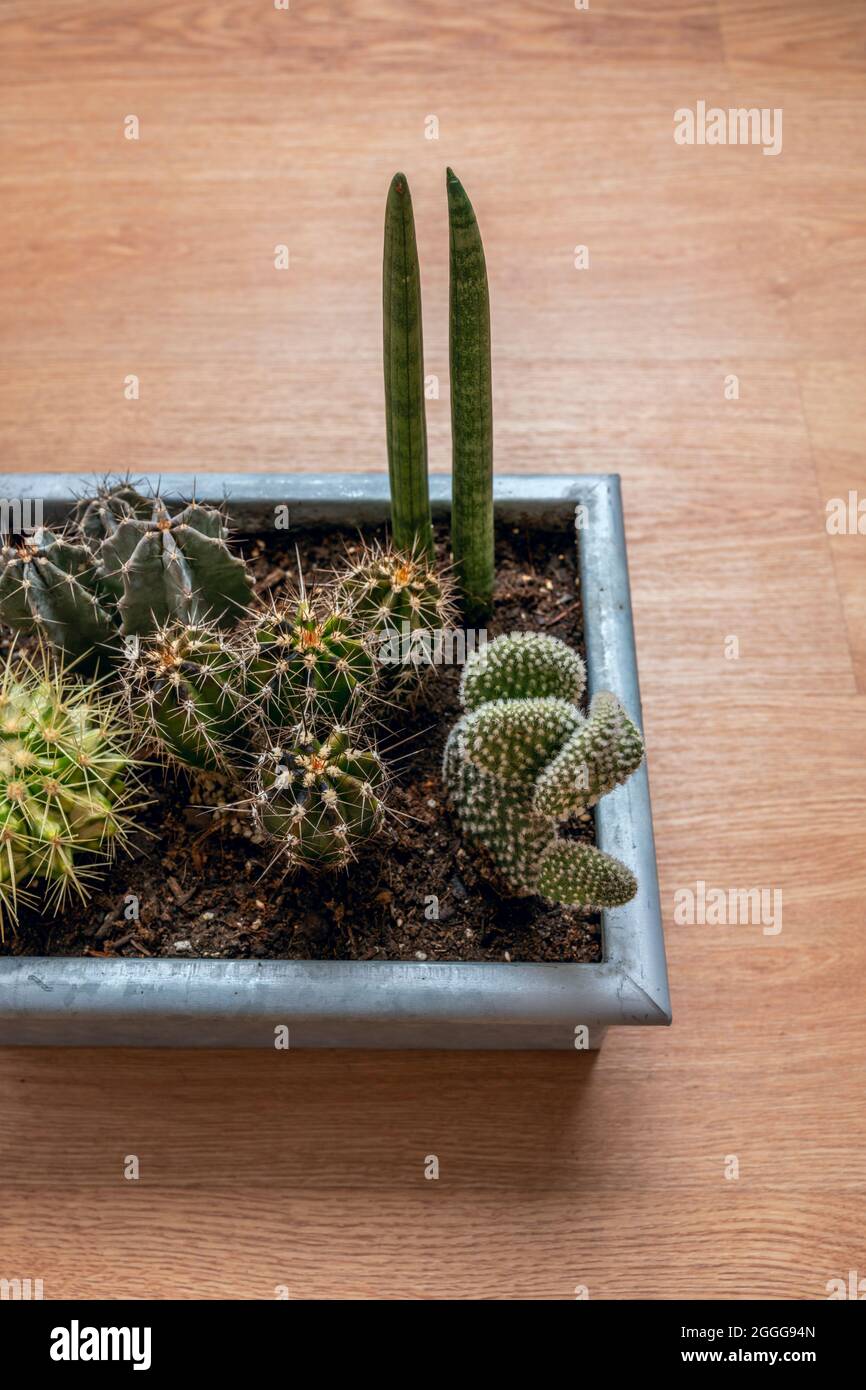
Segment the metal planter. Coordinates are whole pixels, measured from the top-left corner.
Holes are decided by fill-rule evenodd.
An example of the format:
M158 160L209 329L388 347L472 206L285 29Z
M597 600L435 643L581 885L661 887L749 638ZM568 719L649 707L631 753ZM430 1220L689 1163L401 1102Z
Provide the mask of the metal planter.
M568 1049L599 1046L608 1026L669 1024L670 1007L646 766L598 805L596 820L598 845L628 862L641 884L635 901L603 916L603 962L596 964L418 963L177 959L0 958L0 1045L108 1045L178 1047L274 1047L276 1028L287 1026L291 1047L482 1049ZM641 717L619 479L617 475L589 475L569 479L541 476L499 478L496 485L497 515L506 520L573 524L580 503L579 555L590 693L603 687L617 692L638 722ZM247 532L273 528L275 505L288 505L292 524L380 522L388 513L388 484L385 475L207 475L203 478L161 474L162 494L226 501L234 523ZM0 479L2 497L42 499L45 524L61 521L69 511L71 491L83 492L87 484L65 475L8 475ZM434 512L446 515L450 502L450 479L431 478Z

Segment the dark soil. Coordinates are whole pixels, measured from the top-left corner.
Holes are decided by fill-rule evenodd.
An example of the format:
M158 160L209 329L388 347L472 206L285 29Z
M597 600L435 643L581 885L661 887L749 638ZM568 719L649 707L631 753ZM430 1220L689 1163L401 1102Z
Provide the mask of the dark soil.
M547 906L539 900L501 897L482 852L465 844L446 804L439 769L445 740L460 711L457 695L459 667L433 668L413 710L383 709L377 741L394 774L389 798L395 812L383 834L363 847L359 859L340 875L285 877L270 845L260 843L246 815L233 808L238 792L211 779L195 780L154 769L145 774L152 802L143 816L152 837L140 836L132 859L119 858L85 908L73 904L55 919L24 911L16 935L8 929L0 953L109 956L397 960L596 961L600 959L599 917ZM582 624L573 533L507 528L498 529L495 615L488 627L489 636L517 629L545 630L582 650ZM270 537L249 539L243 547L254 568L260 595L277 595L296 566L295 545L304 559L307 580L322 578L358 540L358 532L312 529L292 532L289 545ZM588 840L595 834L589 814L570 832ZM139 920L124 916L128 893L139 897ZM426 917L438 899L438 919Z

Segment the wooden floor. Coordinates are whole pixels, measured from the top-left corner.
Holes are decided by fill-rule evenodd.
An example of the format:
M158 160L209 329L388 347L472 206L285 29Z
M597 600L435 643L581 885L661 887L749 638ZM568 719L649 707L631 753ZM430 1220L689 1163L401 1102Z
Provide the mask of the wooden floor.
M401 167L413 186L422 258L427 368L442 384L429 408L432 467L448 469L446 163L454 166L473 197L486 242L494 308L497 469L504 472L617 470L622 474L675 1020L672 1029L611 1032L600 1056L7 1052L0 1057L0 1277L43 1277L46 1297L238 1297L419 1298L593 1298L824 1297L828 1279L866 1272L866 1005L866 535L827 535L825 502L866 490L866 17L860 0L594 0L584 13L564 1L292 0L289 13L258 0L80 0L72 6L1 0L2 89L0 458L7 469L379 469L385 465L379 353L381 231L387 180ZM783 150L674 144L673 112L696 103L783 109ZM697 883L782 890L784 927L675 925L674 892ZM126 1154L140 1156L140 1181L123 1180ZM439 1182L423 1177L428 1153L440 1157ZM277 245L289 246L289 270L273 268ZM140 139L123 138L127 116L139 117ZM140 399L123 398L128 376L139 377ZM577 245L589 247L589 269L574 268Z

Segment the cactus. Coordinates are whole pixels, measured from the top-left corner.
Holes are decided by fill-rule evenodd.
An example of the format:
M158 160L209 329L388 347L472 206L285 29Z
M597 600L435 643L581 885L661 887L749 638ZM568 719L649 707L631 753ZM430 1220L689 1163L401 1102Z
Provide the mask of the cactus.
M127 750L114 703L104 696L100 684L69 680L62 671L51 672L43 649L36 661L7 657L0 686L0 930L4 916L15 923L20 904L43 906L58 911L72 894L84 901L100 868L110 861L116 846L125 844L131 828L132 795L139 790L133 762Z
M38 634L59 651L86 664L98 666L117 650L117 631L109 598L98 566L86 545L45 528L38 528L34 533L0 549L0 619L16 630Z
M144 499L129 483L101 488L96 498L79 502L70 532L61 535L43 528L0 551L0 619L19 631L38 632L57 651L78 659L81 668L107 665L123 654L119 635L147 635L176 617L188 623L213 621L223 628L232 627L248 608L253 582L242 559L229 552L222 515L215 509L192 503L172 517L161 498Z
M612 693L597 692L586 716L576 704L583 692L585 675L581 658L557 638L536 634L502 636L469 658L460 691L466 712L448 735L442 775L466 835L486 849L510 891L519 896L538 894L553 902L589 908L614 907L630 900L638 889L636 881L627 866L593 846L560 836L560 824L621 783L639 766L644 754L641 735Z
M219 510L193 502L172 516L161 498L153 498L148 517L131 514L123 517L102 541L99 553L105 579L119 589L118 610L124 635L148 635L175 618L191 624L211 622L226 630L234 626L247 608L252 594L252 579L242 559L232 554L226 543L228 532Z
M153 499L141 495L127 478L114 483L107 479L98 484L95 497L80 500L73 513L73 527L83 541L97 553L103 540L114 533L121 521L131 517L147 520L153 515Z
M385 779L384 767L376 751L360 742L357 733L336 723L318 737L301 725L284 731L282 742L260 755L254 778L253 813L258 826L277 844L279 854L291 867L342 868L352 860L358 844L382 828L385 812L382 796Z
M583 695L586 682L585 666L579 654L558 639L542 634L529 632L512 634L506 638L502 637L481 647L465 667L461 685L461 700L468 711L487 701L501 699L551 696L577 704Z
M492 384L491 367L489 293L483 245L472 205L452 169L446 173L450 239L450 314L449 327L453 494L452 511L452 552L463 599L467 624L480 624L491 612L494 577Z
M147 637L127 639L128 660L120 672L131 725L167 760L198 771L231 771L247 746L249 719L242 693L238 655L214 625L188 626L176 620Z
M397 173L390 184L386 207L383 268L383 343L387 444L394 539L399 548L432 556L434 552L428 485L420 275L411 197L405 175Z
M338 581L338 594L356 618L375 638L380 662L384 664L392 686L413 682L433 663L437 641L455 621L452 582L434 567L418 549L406 552L376 544L366 548L361 556Z
M253 706L273 729L302 722L316 729L322 720L333 721L358 712L373 690L376 674L374 662L362 630L348 606L325 595L308 598L304 592L274 604L253 622L243 640L246 693Z

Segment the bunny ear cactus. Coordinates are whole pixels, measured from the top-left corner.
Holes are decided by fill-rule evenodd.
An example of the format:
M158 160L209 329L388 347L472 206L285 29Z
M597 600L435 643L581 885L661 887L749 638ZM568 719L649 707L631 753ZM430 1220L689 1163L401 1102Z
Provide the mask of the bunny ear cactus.
M127 638L128 660L121 673L130 722L168 760L195 771L230 771L246 746L249 718L243 703L238 656L215 626L188 626L177 621L144 638Z
M386 771L377 753L359 740L359 736L347 727L336 724L319 737L300 725L284 732L282 742L259 756L252 807L258 826L273 840L290 868L345 868L354 856L357 846L380 829L386 816L382 798Z
M85 545L45 528L38 528L34 533L0 549L0 619L16 630L40 635L52 646L69 657L89 659L92 666L97 665L117 648L117 631L98 565Z
M69 681L62 672L52 673L43 657L41 665L10 657L6 661L0 686L0 928L4 915L15 923L19 905L42 903L58 911L72 894L85 901L92 878L112 857L116 844L125 844L131 830L131 798L139 786L114 704L102 694L99 685Z
M367 548L339 581L338 593L355 617L376 639L380 662L386 665L393 686L415 683L425 664L429 667L436 638L453 625L456 615L451 581L440 573L417 546L409 551L377 545Z
M555 817L571 815L575 808L575 789L577 789L577 809L592 805L626 779L641 763L643 756L643 742L640 734L614 695L602 690L592 700L588 717L568 737L556 755L539 773L536 779L534 802L539 813Z
M295 596L276 604L255 620L245 639L245 684L248 698L269 725L276 728L303 723L314 729L323 719L332 721L359 710L374 688L376 674L373 658L353 612L344 603Z
M118 609L124 635L146 635L175 618L189 623L214 622L224 631L234 626L248 607L252 593L253 581L241 557L233 555L226 544L228 532L219 510L193 502L172 516L160 498L153 498L149 516L131 515L123 517L103 541L99 553L105 578L118 592Z
M515 634L498 638L468 659L460 692L467 711L451 732L445 750L443 777L466 835L485 848L511 891L517 895L539 894L551 901L586 908L611 908L631 900L638 887L628 867L590 845L560 836L561 822L594 803L630 775L643 761L642 736L612 693L598 692L585 716L575 703L583 693L585 674L581 657L555 638L537 634Z
M585 665L579 654L558 639L539 633L515 633L483 645L466 664L461 685L461 699L466 709L471 711L487 701L502 699L551 696L576 704L582 697L586 683Z

